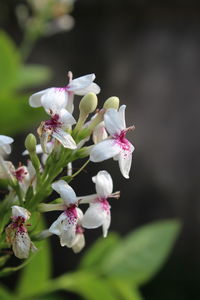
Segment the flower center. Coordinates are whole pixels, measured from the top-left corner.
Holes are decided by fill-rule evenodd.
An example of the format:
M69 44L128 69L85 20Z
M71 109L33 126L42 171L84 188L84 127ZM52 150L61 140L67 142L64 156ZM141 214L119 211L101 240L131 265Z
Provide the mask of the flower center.
M102 198L98 198L98 201L101 205L102 210L106 211L108 214L110 211L110 206L108 201L106 200L108 199Z
M21 216L15 217L14 215L12 218L12 227L14 228L18 228L25 227L23 225L25 222L25 218Z
M20 167L17 169L16 170L14 173L14 175L19 182L22 182L25 177L28 173L24 167L22 167L24 166Z
M130 149L130 144L128 140L126 138L126 132L127 132L126 130L122 130L120 134L115 136L115 140L118 145L119 145L121 149L125 151L129 151Z
M55 90L57 92L63 92L67 91L67 86L63 87L56 87Z
M66 214L68 219L68 223L74 224L77 220L78 216L76 206L74 205L72 206L71 206L65 210L65 214Z
M85 231L84 230L82 226L81 225L77 225L76 228L76 233L81 234Z
M62 124L63 123L59 122L59 115L57 114L53 115L52 115L50 120L45 121L45 125L47 129L54 130L57 128L62 126Z

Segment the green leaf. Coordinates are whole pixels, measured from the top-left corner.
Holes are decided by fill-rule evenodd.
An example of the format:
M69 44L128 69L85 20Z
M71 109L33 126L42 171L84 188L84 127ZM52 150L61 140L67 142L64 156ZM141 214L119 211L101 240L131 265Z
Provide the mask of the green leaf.
M51 78L52 74L52 73L49 67L38 65L29 65L31 64L23 66L19 69L18 76L18 81L17 85L18 89L24 88L28 88L44 84L45 83Z
M40 296L51 294L61 290L72 292L81 296L87 300L100 300L104 299L109 300L118 300L115 293L113 289L109 284L109 282L105 279L100 278L93 273L83 272L75 272L73 273L69 273L61 276L44 284L40 289L33 291L33 290L28 294L24 295L19 299L36 299Z
M4 266L4 265L10 257L12 255L9 254L5 254L7 255L0 256L0 267Z
M16 47L10 38L5 32L1 31L0 32L0 76L1 94L5 93L7 94L10 90L16 86L17 75L17 71L20 64L20 57L18 51Z
M116 295L115 295L113 290L110 286L107 281L96 276L92 273L81 272L77 272L73 274L67 274L62 276L54 281L54 284L57 285L57 288L63 290L70 291L80 295L85 299L88 300L100 300L104 299L109 300L117 300Z
M44 117L44 113L42 109L35 109L35 110L28 105L28 95L23 95L19 96L13 95L2 96L0 93L0 113L1 111L0 118L0 128L2 129L2 133L8 135L10 135L16 133L33 126L34 122L42 117ZM38 121L38 125L39 125L39 121Z
M0 271L0 277L4 277L9 275L23 268L33 259L36 254L37 253L32 253L28 259L27 259L22 263L17 266L13 267L6 267Z
M170 252L180 230L180 223L173 220L165 220L146 225L129 234L118 247L117 247L110 253L106 257L102 265L102 269L103 273L110 277L123 279L132 282L136 285L141 284L149 280L161 267L167 258Z
M40 247L39 251L37 252L31 262L24 269L21 275L19 283L17 287L17 291L20 296L27 297L38 291L44 287L42 286L46 286L46 282L49 280L51 273L51 258L50 253L49 244L47 240L43 240L43 241L36 243L36 246ZM41 230L45 227L44 222L41 217L41 219L38 226ZM38 220L36 215L36 220Z
M0 299L3 300L9 300L14 299L14 295L11 294L4 286L0 285Z
M98 266L100 266L106 255L108 255L112 250L119 242L120 238L119 237L116 233L109 233L108 237L106 239L104 238L100 238L87 250L80 263L80 268L84 269L89 268L98 268Z
M127 300L143 300L143 299L140 293L136 287L132 287L131 285L126 282L122 280L110 280L110 283L113 287L119 294L120 295L120 299Z

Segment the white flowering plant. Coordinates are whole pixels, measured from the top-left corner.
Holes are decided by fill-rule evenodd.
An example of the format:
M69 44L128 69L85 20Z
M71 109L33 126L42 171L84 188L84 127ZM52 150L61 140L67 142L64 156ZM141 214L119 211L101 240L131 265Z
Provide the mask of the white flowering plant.
M1 299L10 299L17 295L17 299L35 299L62 289L71 291L79 294L86 299L98 300L105 296L107 300L122 299L143 299L137 288L153 276L169 253L179 229L179 223L175 221L164 221L145 226L121 241L117 235L111 234L107 239L99 240L86 254L82 259L78 270L73 273L69 273L52 280L49 272L38 272L38 268L45 270L50 263L46 240L52 235L58 236L60 245L64 247L71 248L74 253L79 253L85 245L85 239L84 234L86 230L102 227L103 237L107 237L111 221L110 198L119 199L120 191L113 191L113 181L111 175L105 170L99 170L92 178L96 190L95 194L79 196L78 189L74 191L70 184L90 162L100 162L112 158L118 162L120 171L123 177L128 179L131 166L134 147L125 136L134 126L127 127L125 120L125 105L120 106L118 97L109 97L104 103L103 107L97 108L98 102L97 95L101 90L95 82L95 74L90 74L74 79L71 72L68 72L69 82L65 87L54 87L43 90L32 95L29 100L30 107L43 107L50 119L41 122L37 130L39 143L33 134L28 134L25 140L25 147L24 156L28 156L27 165L20 164L16 167L6 158L11 152L11 146L14 139L5 135L0 135L0 178L6 193L0 204L0 276L5 276L24 267L17 291L14 295L4 288L0 289ZM45 228L43 220L43 214L53 211L61 211L59 217L51 224L50 228ZM77 122L73 116L75 95L83 96L79 103L79 116ZM85 159L78 171L73 171L73 162ZM19 260L15 266L9 266L10 259L13 255ZM53 199L49 197L52 193L58 196ZM39 284L31 282L30 277Z

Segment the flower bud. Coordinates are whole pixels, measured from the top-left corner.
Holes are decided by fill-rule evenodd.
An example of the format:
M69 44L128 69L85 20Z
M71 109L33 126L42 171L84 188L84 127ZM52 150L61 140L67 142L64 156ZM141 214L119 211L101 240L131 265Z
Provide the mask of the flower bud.
M119 98L114 96L110 97L105 101L103 108L107 109L112 108L117 109L118 111L119 105Z
M97 106L98 101L97 96L93 93L89 93L85 95L81 100L79 105L80 113L83 114L87 115L95 111L95 110Z
M30 152L28 153L32 152L35 152L36 150L36 139L34 135L30 133L31 134L28 134L25 140L25 145L26 149Z

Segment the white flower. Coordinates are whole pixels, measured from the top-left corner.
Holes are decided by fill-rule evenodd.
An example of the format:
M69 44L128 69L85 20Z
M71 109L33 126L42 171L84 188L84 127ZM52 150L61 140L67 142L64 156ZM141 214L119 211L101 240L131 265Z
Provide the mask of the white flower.
M78 204L76 195L74 191L65 181L61 180L58 181L52 184L52 188L58 193L59 193L64 202L65 206L65 210L51 226L50 225L49 231L54 234L58 235L60 238L60 242L61 246L73 247L76 237L76 229L78 222L79 219L82 218L82 211L78 208L77 207Z
M104 140L93 147L90 154L90 160L94 162L99 162L113 157L116 160L118 160L121 173L125 178L129 178L129 172L131 167L132 159L132 153L134 150L134 146L126 139L126 135L127 131L133 129L133 127L126 128L125 117L125 110L126 106L122 105L118 111L112 108L107 110L104 116L105 127L109 134L110 134L110 138Z
M40 134L41 145L45 154L47 151L46 146L49 141L50 138L52 137L59 141L65 148L74 149L76 149L76 144L74 140L70 134L65 131L68 127L76 123L76 122L72 115L65 109L64 108L60 109L54 108L54 110L51 109L46 106L46 111L50 114L51 118L50 120L43 122L42 123L38 130L39 136Z
M33 166L31 161L29 159L28 162L27 167L23 165L20 165L13 173L13 174L16 178L19 183L20 187L25 194L31 184L35 189L36 181L36 172L34 167Z
M31 241L26 228L25 223L30 217L30 212L24 208L19 206L12 206L12 218L11 216L12 222L8 225L6 229L6 236L7 240L12 246L13 251L16 257L23 259L28 258L29 254L30 251L34 251L37 250L33 243Z
M54 87L43 90L34 94L30 97L29 102L30 106L35 107L45 106L47 102L55 103L56 107L65 108L71 113L73 112L73 96L76 95L84 95L90 92L97 94L100 92L100 88L97 84L93 82L95 79L95 74L89 74L72 80L72 74L70 71L68 75L69 77L69 82L67 86L63 87Z
M89 203L90 201L90 205L82 219L82 226L89 229L96 228L102 226L103 232L103 236L106 237L111 220L110 207L109 203L107 199L111 197L119 198L119 191L112 195L113 188L113 184L112 179L110 175L107 171L100 171L97 175L92 178L92 179L96 186L96 190L97 194L93 196L92 200L90 195L88 201ZM86 201L82 200L82 203L86 203L87 199L84 200Z
M30 217L30 215L31 215L29 211L22 207L15 205L16 206L12 206L12 219L17 220L19 218L20 218L24 221L22 223L26 222Z
M14 140L11 137L3 135L0 135L0 154L10 154L11 152L11 148L10 144L12 144Z
M6 154L10 154L11 152L11 148L10 144L13 143L14 140L10 137L4 135L0 135L0 177L4 179L11 179L12 181L12 174L11 172L13 169L14 168L11 162L8 162L4 160L3 156Z

